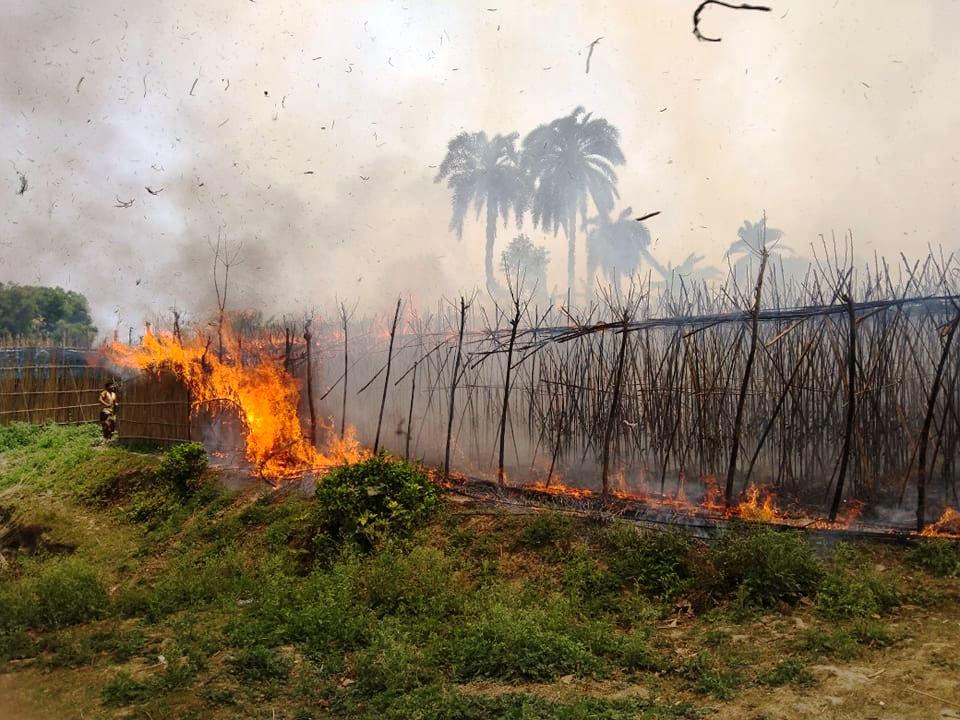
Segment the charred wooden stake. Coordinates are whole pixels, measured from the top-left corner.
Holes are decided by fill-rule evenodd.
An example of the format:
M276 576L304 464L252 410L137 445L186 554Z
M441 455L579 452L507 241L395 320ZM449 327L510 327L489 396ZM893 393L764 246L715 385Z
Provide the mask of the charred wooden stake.
M847 405L844 442L842 447L836 487L829 514L829 522L834 522L838 513L843 493L846 474L849 463L850 446L852 442L856 405L856 374L857 352L856 315L852 298L849 294L845 297L849 326L847 360L848 372Z
M768 258L768 252L764 249L761 255L761 263L755 293L754 303L751 313L751 337L749 351L739 393L736 413L734 423L731 453L728 466L725 490L725 506L730 507L732 499L737 462L740 448L740 437L742 426L743 412L746 396L748 390L757 349L758 335L759 314L764 276Z
M918 473L917 480L918 496L916 513L917 521L916 528L918 532L922 531L926 524L925 519L926 491L926 458L930 427L933 417L937 398L940 389L943 371L949 356L951 345L960 321L960 310L948 329L928 400L926 413L920 437L920 443L918 459Z
M378 418L376 435L373 450L374 454L378 453L380 439L382 422L386 399L389 382L395 333L401 306L401 299L398 298L393 322L391 327L386 368L386 372Z
M505 484L504 473L505 439L511 381L512 359L517 330L521 315L522 308L518 298L514 305L514 314L510 321L511 332L508 347L505 376L504 390L500 421L498 469L497 474L498 483L502 488Z
M345 306L341 304L341 313L342 325L344 336L344 362L342 407L340 433L341 440L345 438L346 420L346 414L348 387L348 373L349 367L348 344L348 322L349 318Z
M454 418L455 402L455 396L462 354L462 348L467 305L464 298L460 297L460 313L459 336L452 377L451 381L449 407L445 448L444 471L444 477L449 479L450 475L450 457L452 430Z
M407 424L407 428L405 446L405 459L409 461L410 453L410 444L412 432L412 421L414 404L416 387L416 363L414 363L412 374L411 390Z
M610 446L613 435L614 425L618 418L618 413L623 370L627 347L628 337L629 314L625 310L622 320L622 335L617 364L615 372L611 403L604 434L602 473L602 496L607 499L609 492L609 470Z
M303 336L306 344L306 379L308 402L310 417L310 438L311 444L315 447L317 442L316 433L316 417L313 388L312 357L312 335L310 331L311 320L307 319L305 323Z

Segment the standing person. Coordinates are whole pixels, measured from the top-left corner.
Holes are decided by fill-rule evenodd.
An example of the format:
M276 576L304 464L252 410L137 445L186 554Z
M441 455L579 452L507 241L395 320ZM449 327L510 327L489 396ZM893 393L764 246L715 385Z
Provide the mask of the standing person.
M100 422L104 440L110 440L115 433L116 423L117 395L115 391L115 385L112 381L108 381L105 385L99 396L100 412Z

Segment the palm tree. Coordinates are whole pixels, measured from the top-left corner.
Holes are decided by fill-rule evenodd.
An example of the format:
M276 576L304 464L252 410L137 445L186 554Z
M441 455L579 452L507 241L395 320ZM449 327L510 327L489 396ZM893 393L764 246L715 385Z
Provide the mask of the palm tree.
M632 275L640 266L643 259L667 281L671 273L670 269L663 266L650 252L651 239L648 229L641 223L637 223L632 217L632 207L626 207L613 222L605 212L585 222L586 226L592 226L587 235L588 282L592 282L598 269L614 286L618 286L621 275Z
M742 253L757 253L764 248L773 254L793 253L789 246L781 245L779 242L783 235L783 231L775 228L767 227L765 213L757 223L753 223L748 220L744 220L737 233L739 239L731 244L725 253L725 257Z
M485 132L470 133L462 132L449 142L447 153L435 178L436 183L447 177L447 185L452 191L452 212L450 227L462 239L464 220L471 204L475 207L477 220L485 207L486 217L485 272L487 285L491 292L496 292L499 288L494 272L493 258L498 216L506 224L510 210L514 212L519 227L521 223L527 196L524 174L520 168L516 144L518 132L505 136L498 134L489 140Z
M625 159L619 144L620 132L604 119L594 118L580 106L570 114L535 129L524 138L522 163L533 183L532 212L534 224L556 234L562 227L568 243L568 289L572 290L575 283L576 223L578 213L586 223L589 198L600 216L610 213L618 194L616 188L617 176L612 167L624 163Z

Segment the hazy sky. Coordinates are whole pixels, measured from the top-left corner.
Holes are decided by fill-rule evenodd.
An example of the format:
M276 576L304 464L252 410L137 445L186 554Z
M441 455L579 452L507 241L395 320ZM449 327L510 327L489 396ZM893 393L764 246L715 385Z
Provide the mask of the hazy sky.
M957 100L960 4L951 0L897 3L872 0L770 0L772 13L707 9L703 30L724 37L721 43L698 43L691 33L692 0L470 2L325 0L223 0L196 2L2 0L0 16L0 281L60 285L87 293L103 331L177 303L194 311L213 305L208 238L222 231L246 247L231 304L273 312L329 304L336 294L389 304L397 291L411 289L426 297L475 285L482 280L483 227L470 222L461 244L447 231L450 204L445 186L432 181L448 140L461 130L522 133L582 105L619 127L628 164L620 169L620 198L637 211L662 211L649 225L660 260L678 262L694 250L717 263L743 220L766 212L790 245L803 251L820 232L853 230L860 254L921 251L928 242L957 250L960 106ZM553 278L563 282L565 242L526 230L551 248ZM599 36L589 74L584 73L587 45ZM498 239L498 253L514 233L512 226ZM18 170L30 184L21 197Z

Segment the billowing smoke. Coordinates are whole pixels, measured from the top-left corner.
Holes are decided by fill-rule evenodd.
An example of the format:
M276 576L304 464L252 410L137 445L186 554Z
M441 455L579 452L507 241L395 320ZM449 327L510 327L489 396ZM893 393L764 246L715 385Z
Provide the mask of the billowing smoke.
M432 181L449 139L461 131L526 132L581 105L619 128L627 164L619 169L620 210L663 213L650 221L651 254L674 268L695 252L717 266L745 218L755 222L764 208L791 246L803 253L820 232L853 230L860 254L893 253L930 243L954 248L960 166L954 147L960 107L952 98L960 51L951 36L960 16L957 4L772 2L772 13L737 13L711 7L702 19L722 43L697 43L690 31L690 8L676 2L533 2L495 9L468 3L328 1L150 3L109 0L92 3L8 1L0 12L0 118L4 132L0 162L0 281L61 285L87 294L102 332L141 320L176 303L198 314L213 306L209 239L221 232L244 247L245 262L236 268L231 305L277 313L331 305L334 297L357 299L381 312L401 290L431 297L483 284L483 223L469 218L460 243L447 229L451 202L445 187ZM522 230L550 250L550 284L564 285L564 242L529 226ZM517 231L499 229L496 259ZM586 73L587 47L600 36ZM581 244L578 262L584 275L587 257ZM22 196L19 172L29 181Z

